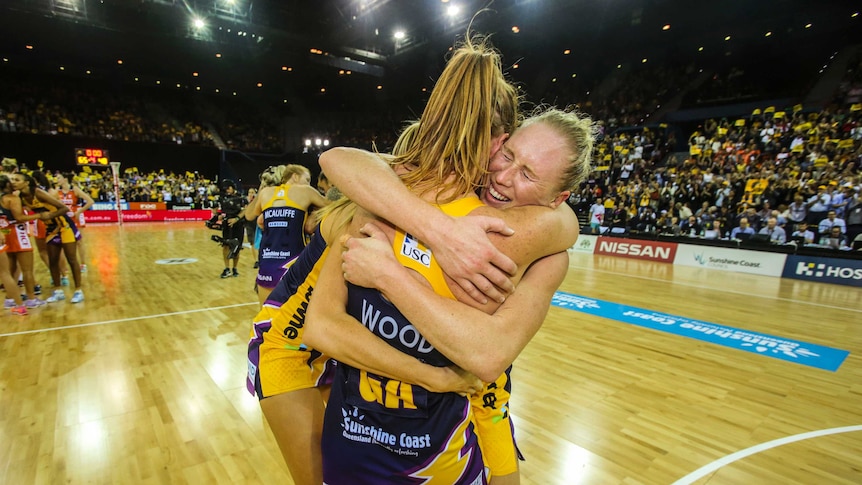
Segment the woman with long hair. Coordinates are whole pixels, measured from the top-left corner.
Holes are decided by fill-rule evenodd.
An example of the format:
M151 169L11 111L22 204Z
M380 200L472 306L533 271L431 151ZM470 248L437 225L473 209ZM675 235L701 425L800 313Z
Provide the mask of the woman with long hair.
M63 213L59 207L54 212L46 212L25 214L20 197L15 194L12 179L20 177L20 174L0 175L0 227L4 235L5 252L8 257L0 256L8 262L8 271L10 275L17 275L20 271L23 281L26 300L22 301L25 308L33 308L45 305L45 301L37 298L35 292L35 282L33 268L33 249L28 232L27 224L34 220L45 220ZM7 295L5 306L18 308L17 314L27 314L21 310L21 303L17 285L8 283L4 280L4 285Z
M23 206L36 213L48 213L50 217L39 218L44 222L46 230L46 243L53 286L53 293L45 300L50 303L65 300L65 293L60 285L60 262L62 253L65 257L73 276L75 287L71 302L78 303L84 301L80 266L77 255L77 242L80 238L80 233L68 214L70 210L67 206L44 190L38 187L34 179L28 175L18 173L10 177L13 188L18 191ZM59 215L55 214L60 211Z
M379 349L368 341L377 338L405 354L437 367L450 365L452 356L489 383L499 378L511 361L494 359L492 367L481 367L454 346L436 349L405 315L391 306L392 295L345 283L346 272L339 257L344 252L342 245L332 246L308 309L303 342L338 360L325 416L322 446L325 483L375 483L383 477L396 484L420 478L432 478L444 483L485 483L484 465L470 400L455 393L440 393L409 382L388 370ZM564 252L577 236L577 219L569 209L556 210L569 194L565 180L582 178L584 164L575 160L589 160L592 143L588 129L584 147L570 145L555 124L554 114L525 128L522 136L497 151L493 146L506 138L492 138L492 120L501 111L488 108L501 98L489 94L504 87L495 52L486 54L498 64L460 62L457 51L435 88L421 118L418 136L409 150L393 162L406 188L451 217L494 214L515 229L513 236L492 238L519 266L513 278L517 283L533 261L562 252L555 260L552 281L561 282L567 266ZM400 263L419 275L419 287L400 277L408 294L428 286L450 301L468 299L466 293L442 274L434 254L413 234L390 228L381 231ZM521 301L533 315L527 331L505 347L519 351L538 328L551 297L541 307ZM446 84L454 78L469 84L471 78L492 77L488 91L471 91ZM499 212L485 206L486 199L506 204L522 196L537 205ZM350 226L350 235L359 235L359 229L374 234L370 215L359 209ZM343 162L357 151L337 148L321 156ZM487 176L486 161L495 152L490 175L481 199L473 192ZM387 204L407 212L389 190L382 189ZM474 305L493 314L501 300ZM429 220L428 231L441 230Z
M85 217L84 213L94 205L94 201L91 196L81 189L74 181L74 174L70 173L62 173L57 177L56 186L57 198L71 209L68 215L75 223L80 232L86 225ZM77 243L77 247L81 272L86 272L86 249L83 234Z

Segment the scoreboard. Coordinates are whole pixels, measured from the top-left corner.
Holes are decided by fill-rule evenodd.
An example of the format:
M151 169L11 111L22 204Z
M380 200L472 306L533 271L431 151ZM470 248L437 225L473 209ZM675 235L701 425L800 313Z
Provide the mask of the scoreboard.
M76 148L75 151L77 165L85 165L108 166L110 162L108 150L93 148Z

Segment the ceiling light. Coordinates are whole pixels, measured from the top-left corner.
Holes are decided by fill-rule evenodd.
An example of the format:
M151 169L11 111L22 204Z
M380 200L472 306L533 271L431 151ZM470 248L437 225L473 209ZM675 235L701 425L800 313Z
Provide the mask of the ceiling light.
M729 35L724 38L725 41L729 41L731 38L731 36Z
M263 84L260 82L259 82L255 85L259 88L263 87Z
M563 52L564 55L569 55L571 52L571 50L569 49L565 49Z
M123 60L122 59L118 59L117 62L118 65L122 65L123 64Z
M664 31L670 30L671 27L670 24L665 24L662 28L663 32Z
M193 21L193 24L196 29L201 29L205 26L205 22L203 20L199 18L195 18Z
M516 34L520 32L520 30L518 26L513 26L511 29L513 33L517 33Z
M222 54L220 53L216 53L215 56L217 58L221 58L222 56Z
M698 48L698 52L702 52L704 50L704 46L703 48L702 46Z
M198 77L199 75L199 73L198 72L194 72L192 73L193 77Z
M450 17L454 17L455 16L459 13L460 9L457 5L451 5L447 8L446 12Z
M773 34L771 33L773 32L769 31L765 33L765 37L769 37Z
M647 62L647 58L643 58L642 61L642 63L646 63Z
M813 24L809 23L805 25L806 30L807 29L812 27L812 25Z
M405 32L400 30L394 32L393 37L398 40L403 39L405 36Z

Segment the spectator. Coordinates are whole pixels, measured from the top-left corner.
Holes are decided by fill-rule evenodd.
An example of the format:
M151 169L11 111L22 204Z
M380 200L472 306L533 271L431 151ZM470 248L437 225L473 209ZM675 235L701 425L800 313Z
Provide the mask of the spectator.
M711 223L711 228L704 231L704 239L724 239L723 234L721 221L716 220Z
M815 234L809 230L807 222L803 221L797 225L797 230L792 233L792 238L802 238L804 244L813 244L815 239Z
M847 218L846 220L848 241L855 241L858 235L862 234L862 192L856 194L848 204L846 210Z
M843 234L838 226L833 226L828 234L821 236L820 245L828 247L832 249L837 249L844 250L849 249L846 238Z
M786 234L785 230L777 225L777 217L769 217L767 220L767 226L762 228L758 233L768 235L771 243L778 244L786 244Z
M829 210L826 218L819 222L818 229L819 234L824 235L830 234L833 227L839 227L841 234L846 234L847 230L845 222L843 219L836 217L836 212L833 210Z
M795 224L799 224L800 222L807 221L808 207L802 195L797 193L794 197L794 202L789 205L788 212L788 218L791 223Z
M807 202L808 212L808 222L812 224L816 224L820 222L828 212L831 204L831 197L827 192L827 187L824 185L819 185L817 193L809 198Z
M749 226L748 218L742 217L739 221L739 226L733 229L730 236L731 239L738 239L738 234L747 234L752 235L756 233L753 228Z
M605 214L605 206L603 205L601 197L597 197L594 204L590 207L589 216L590 226L592 234L600 234L602 230L600 230Z
M691 237L695 237L703 235L703 229L701 225L698 221L696 217L692 215L688 217L688 219L681 224L680 229L680 233L685 236Z

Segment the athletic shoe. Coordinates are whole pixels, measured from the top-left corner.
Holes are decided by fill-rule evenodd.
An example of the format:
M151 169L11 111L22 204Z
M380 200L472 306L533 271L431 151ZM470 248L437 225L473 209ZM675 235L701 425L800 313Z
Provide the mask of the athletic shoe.
M23 316L28 314L27 310L25 306L21 305L22 306L15 306L11 309L11 313L15 315L18 315Z
M69 280L67 276L61 276L60 282L61 284L61 286L69 286Z
M45 300L48 303L52 303L60 301L65 300L66 296L63 290L58 289L53 291L52 295Z
M84 295L81 289L75 291L70 301L74 304L74 303L78 303L83 301L84 299Z
M15 301L14 299L5 299L4 306L6 309L12 308L16 306Z
M28 308L35 308L47 305L47 301L36 298L33 298L35 299L24 300L24 305Z
M42 291L42 289L41 285L37 284L34 287L34 294L37 295L41 295Z
M239 275L239 274L236 268L233 268L232 272L232 276L234 277L238 277Z
M85 273L87 272L87 268L86 264L81 264L80 267L80 271L81 273Z
M220 276L222 279L227 278L231 276L231 272L229 268L225 268L221 274Z

